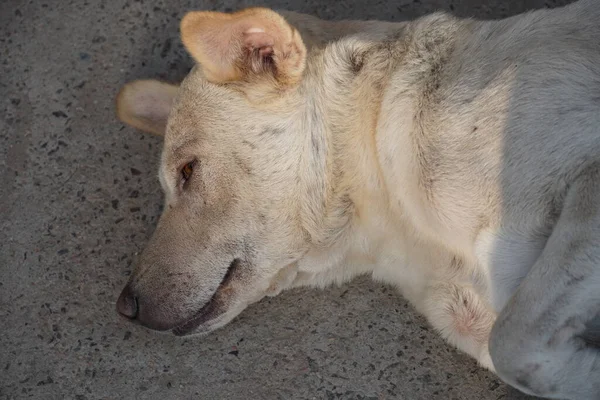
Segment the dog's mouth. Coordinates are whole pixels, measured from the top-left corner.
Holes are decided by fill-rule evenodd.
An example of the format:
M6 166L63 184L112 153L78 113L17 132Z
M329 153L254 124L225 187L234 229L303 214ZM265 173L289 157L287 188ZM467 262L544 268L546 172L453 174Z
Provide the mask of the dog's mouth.
M184 336L192 334L208 333L211 329L211 321L213 321L226 312L234 291L231 284L242 263L242 259L236 258L230 264L227 271L217 289L209 301L189 319L172 329L172 333L177 336Z

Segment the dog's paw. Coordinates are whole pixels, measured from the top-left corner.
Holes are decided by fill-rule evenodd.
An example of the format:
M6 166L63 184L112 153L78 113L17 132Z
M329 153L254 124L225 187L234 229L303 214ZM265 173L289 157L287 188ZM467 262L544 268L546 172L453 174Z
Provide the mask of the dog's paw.
M493 364L489 350L489 348L487 344L485 344L482 348L477 359L479 365L495 373L496 372Z
M265 295L271 297L277 296L279 294L284 290L290 288L292 284L296 278L298 273L297 265L295 263L287 266L280 270L272 279L266 291Z

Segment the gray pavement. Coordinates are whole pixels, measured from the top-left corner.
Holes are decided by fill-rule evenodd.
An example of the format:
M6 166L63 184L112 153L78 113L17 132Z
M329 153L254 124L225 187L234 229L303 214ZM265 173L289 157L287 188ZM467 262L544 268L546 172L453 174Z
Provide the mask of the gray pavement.
M184 339L153 333L122 321L114 312L114 303L130 272L135 254L143 248L160 214L162 198L156 175L161 140L122 126L114 117L113 100L120 85L135 78L181 79L192 64L179 42L178 21L190 9L229 10L255 4L300 11L326 18L406 20L441 8L465 17L496 18L540 7L552 7L567 1L456 0L332 1L273 0L262 4L251 1L91 0L1 0L0 13L0 399L334 399L525 399L442 341L428 325L393 289L362 279L328 291L298 290L255 304L225 328L205 338Z

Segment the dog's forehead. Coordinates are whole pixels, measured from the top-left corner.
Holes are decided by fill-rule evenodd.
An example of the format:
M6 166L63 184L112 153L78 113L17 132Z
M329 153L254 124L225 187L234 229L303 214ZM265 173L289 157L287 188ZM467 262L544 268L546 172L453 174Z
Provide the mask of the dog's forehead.
M213 110L215 111L222 110L223 107L232 106L239 102L241 95L233 90L225 84L216 84L211 82L206 79L201 69L196 65L190 72L182 82L180 88L176 104L186 105L190 105L194 107L205 108L209 111Z
M195 72L190 74L182 83L176 99L170 114L164 141L165 148L175 151L182 147L188 147L195 142L199 143L213 135L226 129L233 124L236 110L239 106L235 94L223 87L212 84L204 79L201 73Z

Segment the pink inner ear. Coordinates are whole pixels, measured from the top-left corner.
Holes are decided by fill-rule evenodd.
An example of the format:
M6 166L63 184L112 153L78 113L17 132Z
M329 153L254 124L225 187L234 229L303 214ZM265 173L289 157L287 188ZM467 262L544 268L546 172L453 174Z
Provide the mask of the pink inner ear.
M247 48L252 49L260 49L260 55L263 56L268 55L273 53L274 40L273 37L268 34L261 29L257 28L252 28L244 32L244 44Z
M265 57L269 56L273 54L273 47L269 46L265 47L261 47L259 50L259 56L264 57Z

